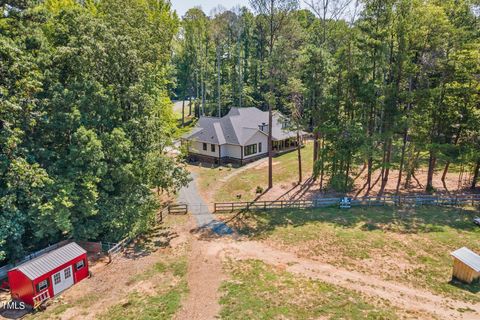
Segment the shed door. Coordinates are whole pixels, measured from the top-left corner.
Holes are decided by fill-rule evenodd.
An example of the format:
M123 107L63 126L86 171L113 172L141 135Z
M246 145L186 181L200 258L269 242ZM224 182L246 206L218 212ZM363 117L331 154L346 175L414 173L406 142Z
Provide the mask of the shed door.
M73 279L72 266L70 266L52 275L53 292L55 296L56 295L66 289L73 285Z

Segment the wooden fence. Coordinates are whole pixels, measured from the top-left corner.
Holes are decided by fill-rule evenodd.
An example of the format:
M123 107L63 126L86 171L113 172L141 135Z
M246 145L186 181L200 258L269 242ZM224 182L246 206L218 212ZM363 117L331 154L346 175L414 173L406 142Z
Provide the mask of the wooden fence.
M126 247L133 239L134 238L128 237L127 237L122 240L114 245L107 251L107 255L109 259L109 264L122 250L122 249Z
M188 210L188 205L186 204L173 204L168 206L168 214L187 214Z
M430 205L460 205L480 203L480 194L466 194L468 195L446 196L432 196L428 195L408 196L375 196L350 199L351 206L382 206L386 205L407 206ZM287 200L265 201L243 202L214 203L214 213L227 212L234 212L242 210L263 210L272 209L295 208L315 208L322 207L339 206L342 198L318 198L310 200Z
M168 214L187 214L188 210L188 204L172 204L167 206L166 206L159 211L156 217L156 223L158 224L163 222L164 217ZM118 256L121 251L134 239L130 237L127 237L117 243L111 244L109 245L109 249L107 250L107 254L109 258L109 263Z

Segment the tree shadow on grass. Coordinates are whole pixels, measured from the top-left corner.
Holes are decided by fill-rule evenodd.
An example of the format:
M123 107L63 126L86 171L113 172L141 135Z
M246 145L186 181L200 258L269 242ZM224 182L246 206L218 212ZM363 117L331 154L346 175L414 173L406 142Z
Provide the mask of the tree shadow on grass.
M472 221L478 211L460 208L429 206L425 206L413 208L404 208L389 206L382 207L358 207L349 209L329 208L305 209L285 209L262 211L242 211L226 220L226 223L240 234L251 236L258 236L267 234L277 228L290 226L299 227L309 223L319 222L332 224L338 227L347 228L359 227L365 231L383 230L399 233L419 233L440 232L447 227L465 231L472 231L479 228Z
M123 256L128 259L136 259L147 256L159 249L168 247L170 245L170 241L178 236L177 232L173 232L167 228L163 227L156 227L148 233L137 237L124 249Z

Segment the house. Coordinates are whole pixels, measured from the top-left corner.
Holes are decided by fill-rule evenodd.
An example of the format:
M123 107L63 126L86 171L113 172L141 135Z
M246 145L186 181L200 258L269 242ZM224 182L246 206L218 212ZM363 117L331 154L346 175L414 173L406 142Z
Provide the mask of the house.
M474 252L465 247L463 247L451 253L454 258L453 269L453 278L454 278L466 283L470 283L477 279L479 279L480 275L480 256Z
M8 278L12 299L20 300L36 308L45 301L57 295L61 292L89 276L88 263L86 251L74 242L70 243L19 265L8 271Z
M221 118L204 116L200 117L195 128L190 132L182 137L182 144L187 144L189 160L219 164L230 163L241 165L251 162L268 155L268 113L255 108L231 108L228 114ZM272 117L272 149L275 154L286 152L296 149L297 145L297 135L296 131L289 129L287 118L275 111ZM301 131L300 136L302 145L304 140L305 132Z

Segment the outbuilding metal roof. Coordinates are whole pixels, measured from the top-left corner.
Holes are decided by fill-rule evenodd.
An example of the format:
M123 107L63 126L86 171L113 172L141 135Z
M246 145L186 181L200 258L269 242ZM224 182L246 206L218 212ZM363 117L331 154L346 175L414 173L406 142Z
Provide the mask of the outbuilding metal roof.
M463 247L451 253L451 255L470 267L477 272L480 272L480 256L474 252L465 247Z
M39 257L33 259L13 268L12 270L18 270L25 274L31 281L47 273L77 257L86 253L86 250L82 249L76 242L71 242L71 243L49 252Z

